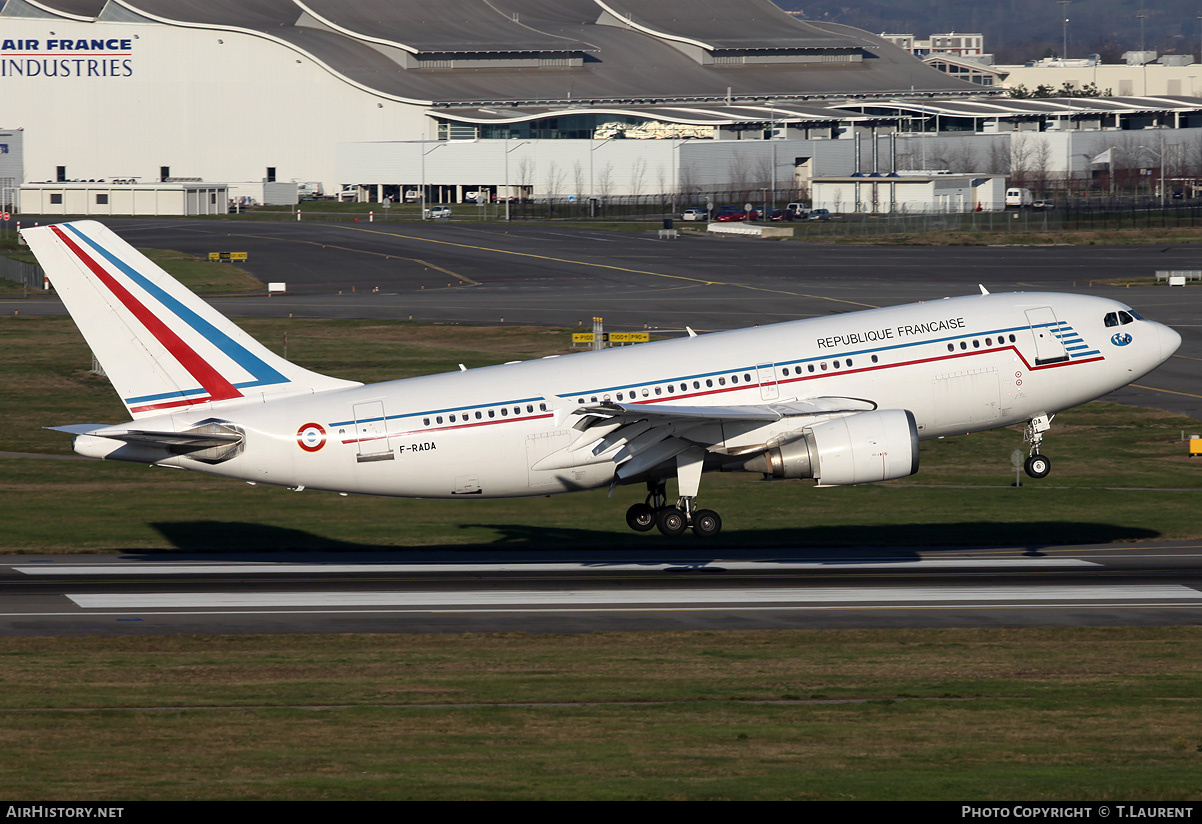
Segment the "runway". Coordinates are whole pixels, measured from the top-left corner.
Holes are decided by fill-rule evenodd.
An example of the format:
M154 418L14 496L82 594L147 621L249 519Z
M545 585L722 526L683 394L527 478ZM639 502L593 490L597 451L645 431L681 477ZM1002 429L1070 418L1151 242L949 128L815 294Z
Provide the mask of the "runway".
M1195 624L1202 612L1202 543L1171 542L1139 545L992 549L727 552L715 557L681 554L652 558L622 552L515 559L501 553L449 554L278 555L179 559L173 556L57 556L8 558L0 566L0 632L9 635L221 634L367 632L564 632L867 627L1130 625Z

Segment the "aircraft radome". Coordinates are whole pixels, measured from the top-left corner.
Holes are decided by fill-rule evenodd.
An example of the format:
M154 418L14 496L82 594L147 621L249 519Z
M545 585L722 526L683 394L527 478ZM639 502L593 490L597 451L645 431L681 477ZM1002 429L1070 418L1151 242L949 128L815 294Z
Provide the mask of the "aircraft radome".
M1163 363L1181 344L1177 332L1107 298L1048 293L981 294L368 385L315 374L275 356L97 221L35 227L22 232L129 411L129 423L59 427L75 436L74 449L84 456L180 467L253 482L369 495L466 499L533 496L645 482L649 495L625 515L632 529L714 536L722 526L717 512L696 506L705 471L744 471L772 478L813 478L823 486L869 483L908 476L919 469L919 440L1025 423L1030 447L1026 473L1043 478L1051 468L1040 447L1054 415L1134 381ZM666 482L676 478L677 500L669 501Z

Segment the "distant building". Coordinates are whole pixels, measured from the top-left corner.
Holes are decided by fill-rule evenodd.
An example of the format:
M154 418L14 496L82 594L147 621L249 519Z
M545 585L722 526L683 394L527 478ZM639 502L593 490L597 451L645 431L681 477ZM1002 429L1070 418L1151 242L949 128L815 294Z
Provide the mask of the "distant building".
M928 39L918 39L912 34L897 34L883 33L879 36L921 59L933 54L957 55L964 57L988 58L992 61L992 55L987 55L984 50L983 33L962 33L950 32L939 34L932 34Z

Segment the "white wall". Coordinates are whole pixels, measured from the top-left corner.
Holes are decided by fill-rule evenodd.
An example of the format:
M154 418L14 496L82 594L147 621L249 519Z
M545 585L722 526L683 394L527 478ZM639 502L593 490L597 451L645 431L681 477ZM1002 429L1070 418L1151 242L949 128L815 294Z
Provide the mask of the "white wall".
M65 52L58 57L30 56L36 52L0 51L0 85L6 122L24 129L25 181L55 180L56 166L67 166L67 178L105 179L138 177L142 182L157 182L161 166L169 166L173 177L199 177L208 181L261 180L272 165L279 181L317 180L336 192L335 145L343 140L422 139L427 122L423 107L388 100L348 84L297 52L259 37L220 31L131 23L81 23L58 19L36 20L3 17L3 38L40 41L36 54L43 56L48 39L128 39L130 47L107 57ZM88 59L97 62L90 77Z

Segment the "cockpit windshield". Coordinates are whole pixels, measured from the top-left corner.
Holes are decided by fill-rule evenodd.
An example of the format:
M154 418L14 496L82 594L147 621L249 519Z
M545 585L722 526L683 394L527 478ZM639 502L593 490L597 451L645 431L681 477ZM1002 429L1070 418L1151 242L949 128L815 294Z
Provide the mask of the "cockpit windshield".
M1143 317L1133 310L1125 311L1111 312L1105 315L1104 322L1106 327L1112 327L1129 324L1137 320L1143 320Z

